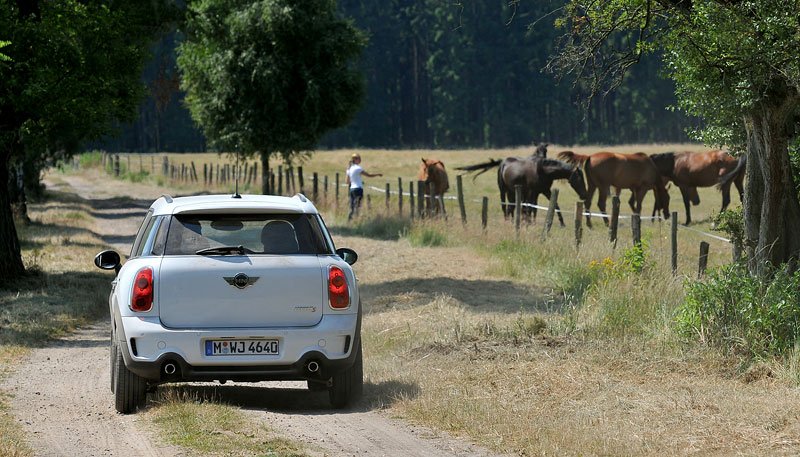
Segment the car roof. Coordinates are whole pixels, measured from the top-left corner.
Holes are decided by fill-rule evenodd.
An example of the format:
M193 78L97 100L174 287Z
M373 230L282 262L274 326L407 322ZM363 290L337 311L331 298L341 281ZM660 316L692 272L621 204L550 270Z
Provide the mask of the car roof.
M153 211L153 215L163 215L185 213L262 213L266 212L273 213L299 213L318 214L317 210L311 201L301 194L290 197L267 195L242 195L238 198L228 194L222 195L203 195L180 197L173 198L165 194L155 201L150 207Z

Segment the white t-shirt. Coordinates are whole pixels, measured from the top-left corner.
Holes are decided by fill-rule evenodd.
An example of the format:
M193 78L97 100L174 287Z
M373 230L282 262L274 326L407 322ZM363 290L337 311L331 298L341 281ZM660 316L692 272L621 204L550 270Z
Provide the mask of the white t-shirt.
M359 164L354 164L349 167L347 171L347 175L350 180L350 189L363 188L363 184L361 175L364 170Z

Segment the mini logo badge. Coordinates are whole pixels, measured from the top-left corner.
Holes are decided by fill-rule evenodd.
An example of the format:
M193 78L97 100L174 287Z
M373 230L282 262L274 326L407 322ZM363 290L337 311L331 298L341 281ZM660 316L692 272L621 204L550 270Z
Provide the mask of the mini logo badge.
M231 285L236 287L240 289L243 289L255 283L260 277L250 277L243 273L239 273L232 277L224 277L225 281Z

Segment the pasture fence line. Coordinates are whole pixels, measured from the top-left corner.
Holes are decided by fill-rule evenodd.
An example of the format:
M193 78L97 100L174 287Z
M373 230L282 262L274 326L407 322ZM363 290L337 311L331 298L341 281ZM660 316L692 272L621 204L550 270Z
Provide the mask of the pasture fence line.
M142 175L159 175L171 183L200 184L205 188L230 187L238 179L243 191L261 191L261 185L266 180L266 188L271 194L286 195L305 192L307 174L302 166L281 165L259 172L259 161L225 164L205 161L200 168L193 160L171 163L167 155L162 155L160 169L156 171L156 154L150 154L149 170L145 170L144 154L138 154L138 161L131 161L131 154L126 154L123 163L119 154L102 153L102 164L105 171L117 177L137 173L131 166L138 163L138 173ZM547 206L522 202L522 186L515 186L513 202L501 202L500 208L505 218L509 212L513 213L515 233L519 238L523 219L530 224L530 211L546 210L545 222L541 234L542 239L547 238L551 230L554 216L558 216L563 226L563 214L573 215L575 248L580 249L583 233L583 217L593 217L602 218L608 223L609 241L614 249L617 245L619 219L631 219L633 245L641 245L641 220L662 220L661 216L620 215L620 201L617 195L612 196L611 214L586 211L582 201L576 202L574 210L563 210L558 207L558 189L553 189ZM383 188L376 186L364 186L367 213L372 210L372 194L381 193L384 198L384 213L391 212L392 198L396 196L398 216L404 217L404 203L407 196L409 209L407 216L411 221L429 218L447 218L445 201L457 200L462 226L467 227L468 221L462 175L456 175L456 196L438 195L432 184L428 185L422 181L408 180L408 191L404 190L402 177L397 177L397 190L393 190L388 181ZM670 229L671 267L673 274L677 276L678 264L678 229L687 230L718 241L732 244L732 258L737 261L741 255L741 246L727 238L677 223L677 212L672 212ZM341 187L349 188L348 184L342 182L339 171L334 174L332 203L329 198L329 176L313 172L311 182L311 197L316 203L320 198L320 181L322 181L322 203L336 210L340 209ZM480 204L482 231L486 231L489 223L488 216L489 196L483 196L469 201ZM709 243L701 241L698 262L698 276L702 276L707 268ZM79 161L73 161L74 168L79 165ZM198 177L202 168L202 182Z

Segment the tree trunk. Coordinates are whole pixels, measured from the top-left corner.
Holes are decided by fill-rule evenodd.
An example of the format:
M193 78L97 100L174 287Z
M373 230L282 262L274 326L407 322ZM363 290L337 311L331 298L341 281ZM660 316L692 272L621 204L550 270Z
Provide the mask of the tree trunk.
M794 94L770 97L758 104L745 118L747 137L747 181L744 204L746 245L750 272L760 277L768 277L775 267L788 262L791 270L795 269L800 250L800 239L797 235L797 229L800 225L800 205L793 181L788 152L789 119L798 103L798 95Z
M24 272L24 267L21 257L21 252L11 207L11 203L8 193L4 191L0 193L0 287L1 287L20 277ZM9 180L9 172L10 150L0 152L0 182L7 187Z
M261 162L262 184L262 195L270 195L269 180L269 152L261 152Z

